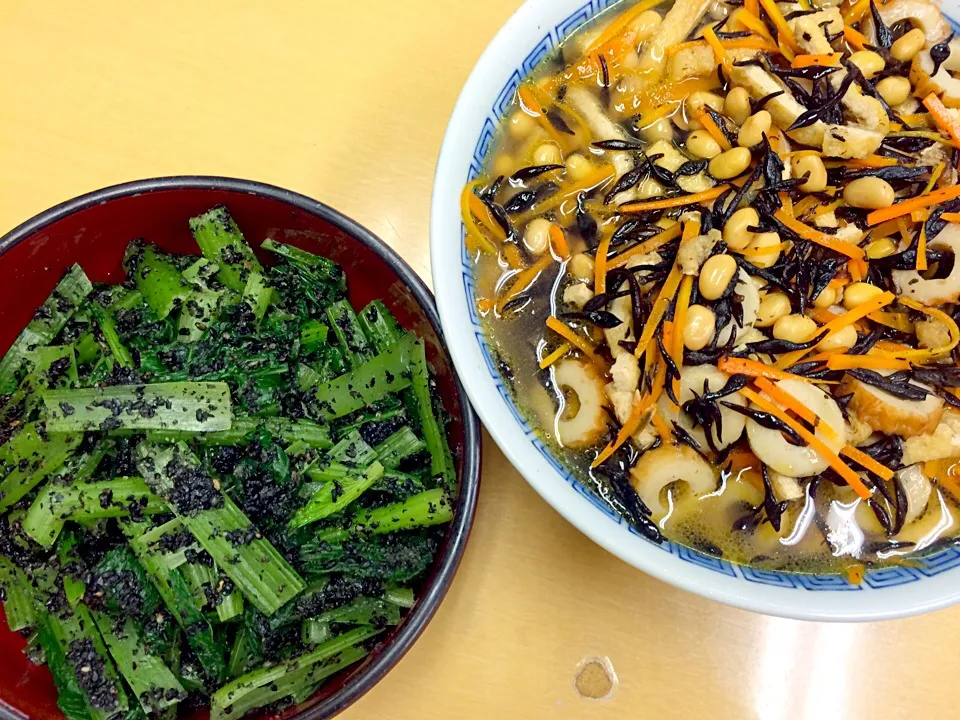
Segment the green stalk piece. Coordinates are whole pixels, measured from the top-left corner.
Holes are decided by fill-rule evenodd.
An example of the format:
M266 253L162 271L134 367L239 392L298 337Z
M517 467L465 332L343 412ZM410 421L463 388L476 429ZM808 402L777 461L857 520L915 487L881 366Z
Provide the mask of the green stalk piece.
M187 642L194 651L205 672L215 679L222 679L227 673L226 659L221 645L217 642L211 625L197 606L195 598L179 567L186 562L183 549L178 553L166 553L158 546L164 537L171 536L182 530L183 525L178 518L136 536L135 528L130 525L121 526L130 539L130 546L160 595L166 607L185 631Z
M382 631L371 627L359 627L326 641L312 650L291 660L269 667L256 670L230 682L213 694L211 706L211 720L227 720L240 717L254 709L273 703L296 694L298 687L306 683L313 684L354 662L365 654L360 644ZM316 667L316 673L309 672Z
M28 360L31 353L37 348L50 344L63 328L82 302L92 292L92 284L79 265L73 265L43 304L38 308L29 324L20 334L0 361L0 393L7 394L15 391L18 381L18 373Z
M418 494L398 503L362 511L354 519L354 526L357 530L378 534L448 523L453 520L453 513L449 498L442 488L435 488Z
M340 300L327 307L326 312L330 326L333 330L338 343L343 351L351 368L356 368L374 356L374 348L364 334L354 310L348 300Z
M329 331L328 326L315 320L310 320L301 327L300 332L300 342L302 352L309 354L326 344Z
M40 642L58 690L58 706L69 720L109 720L128 711L129 703L116 668L104 644L89 610L82 604L71 609L67 608L58 613L41 612L38 626Z
M132 507L140 514L148 515L170 511L166 501L154 494L141 478L118 478L113 480L90 483L76 483L68 486L50 484L41 491L31 505L23 521L24 532L36 542L45 547L52 546L66 521L82 522L86 521L130 516Z
M173 430L199 432L226 430L232 427L232 417L229 385L221 382L173 382L164 383L48 391L43 393L44 419L49 433L126 430Z
M8 627L12 631L21 631L33 627L36 622L35 610L29 580L25 572L6 557L0 555L0 588L3 594L3 606Z
M163 446L143 442L136 448L137 465L150 486L161 496L166 497L183 524L251 603L266 615L271 615L306 588L303 580L269 541L262 537L256 528L230 498L221 492L186 445ZM185 496L192 505L182 504Z
M384 475L384 468L380 463L375 462L366 469L343 468L341 479L330 481L320 488L307 504L296 513L290 522L290 528L298 528L326 518L346 508L377 482Z
M143 299L159 320L163 320L177 307L183 303L190 294L190 290L176 266L168 259L151 245L145 244L141 241L135 241L128 246L125 263L131 272Z
M440 477L445 487L451 491L455 488L457 478L452 456L446 437L445 430L434 413L433 397L430 386L430 379L424 344L417 341L412 356L412 391L416 398L422 433L427 447L431 455L431 470L434 477Z
M379 300L375 300L370 303L359 313L358 320L363 333L374 345L378 353L383 352L395 343L404 337L406 333L383 302Z
M326 257L317 255L288 244L277 242L268 238L263 241L261 245L262 249L285 258L293 264L310 270L319 280L332 282L342 291L346 290L346 278L345 274L340 266Z
M120 673L129 685L144 711L148 714L158 712L175 705L186 697L186 692L171 670L160 657L148 651L134 621L129 618L119 622L103 613L92 612L93 618Z
M247 444L260 429L264 429L272 436L287 443L300 442L311 448L326 449L333 447L329 427L307 420L291 420L284 418L266 418L240 416L234 417L230 429L226 430L200 433L178 430L165 430L147 431L146 436L148 441L163 444L170 444L189 441L208 446L234 446Z
M131 352L124 344L118 333L113 317L95 302L91 306L91 312L99 327L109 350L115 362L123 368L132 368L134 364Z
M79 385L79 378L75 353L72 345L64 346L48 346L36 349L35 363L31 374L37 378L37 388L52 389L59 387L75 387Z
M407 458L426 449L426 444L407 426L403 426L387 438L375 448L377 460L387 469L395 469Z
M390 348L357 367L352 371L318 387L315 392L320 414L326 419L335 419L356 411L381 399L387 395L410 387L413 374L410 369L417 355L418 342L414 336L408 335Z
M272 301L274 292L260 272L252 272L248 275L241 299L248 304L257 320L261 320L266 313Z
M59 469L82 441L82 433L43 433L37 423L27 423L0 448L0 475L3 479L0 483L0 511L7 509L31 491L53 472Z
M225 286L238 292L243 292L249 275L253 272L262 272L261 266L226 207L221 205L189 221L189 225L204 257L218 265L217 277Z
M348 539L355 533L383 534L444 524L453 520L453 512L449 498L443 488L434 488L417 494L397 503L372 509L363 510L355 515L350 529L332 528L320 531L317 535L317 540L321 542L338 543Z

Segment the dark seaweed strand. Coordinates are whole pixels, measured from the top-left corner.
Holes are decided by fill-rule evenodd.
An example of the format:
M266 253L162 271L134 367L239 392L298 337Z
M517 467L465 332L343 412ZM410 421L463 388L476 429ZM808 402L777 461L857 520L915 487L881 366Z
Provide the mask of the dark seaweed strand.
M634 329L635 332L644 325L644 314L643 316L644 303L642 289L638 280L633 272L627 268L617 268L607 273L607 282L609 287L620 287L625 280L628 283L631 300L631 310Z
M764 487L764 494L763 505L767 518L770 522L773 528L778 532L780 531L782 516L788 505L787 501L777 502L774 493L766 464L761 463L761 471Z
M672 420L672 424L673 428L671 433L677 443L685 445L692 449L706 461L709 462L709 460L697 441L690 435L688 431L678 424L676 420Z
M546 164L548 165L530 166L520 169L511 176L512 181L525 182L535 178L545 173L555 170L562 170L566 166L557 164Z
M888 26L884 22L876 6L875 2L871 0L870 5L870 10L879 47L889 49L893 43L893 34Z
M769 413L725 401L721 401L722 405L753 420L763 427L781 432L792 440L794 444L801 445L805 444L797 432L792 428L775 416Z
M949 58L950 52L949 44L955 36L955 32L951 32L951 34L943 41L932 46L930 50L930 56L934 63L934 67L930 77L935 76L943 63Z

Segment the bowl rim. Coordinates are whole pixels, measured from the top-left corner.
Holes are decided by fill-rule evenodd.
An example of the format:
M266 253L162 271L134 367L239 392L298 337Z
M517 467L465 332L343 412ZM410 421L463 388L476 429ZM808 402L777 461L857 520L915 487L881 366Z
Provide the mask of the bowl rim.
M457 502L459 508L449 532L444 554L437 560L429 585L398 630L357 676L319 703L287 716L301 720L318 720L334 716L354 703L380 681L406 654L423 632L449 590L464 553L475 515L479 491L481 438L479 421L457 373L444 337L435 299L431 291L401 256L372 232L344 214L327 205L302 194L262 182L221 176L185 175L158 177L125 182L89 192L58 204L32 217L0 237L0 257L19 243L66 217L93 206L135 195L174 190L218 190L250 194L280 201L331 223L370 249L384 261L410 290L433 328L450 363L454 385L460 405L464 435L463 470ZM0 701L0 720L19 720L23 716Z
M498 393L502 384L473 311L465 297L472 294L469 263L461 254L463 233L458 198L463 186L476 172L489 144L513 87L528 74L528 66L542 56L544 43L553 46L569 34L571 23L582 23L609 9L617 0L527 0L500 29L475 65L456 102L439 152L431 208L431 265L441 318L450 343L451 355L477 411L498 446L537 493L586 536L628 564L674 586L735 607L786 618L821 621L873 621L905 617L946 607L960 600L960 570L933 578L947 568L917 574L907 584L837 587L821 580L827 576L802 576L812 582L784 588L762 578L763 572L738 564L726 574L707 568L708 559L689 559L689 549L668 543L669 553L599 515L570 481L569 474L530 431L513 404ZM960 564L960 551L954 551L950 567ZM955 12L955 0L945 10Z

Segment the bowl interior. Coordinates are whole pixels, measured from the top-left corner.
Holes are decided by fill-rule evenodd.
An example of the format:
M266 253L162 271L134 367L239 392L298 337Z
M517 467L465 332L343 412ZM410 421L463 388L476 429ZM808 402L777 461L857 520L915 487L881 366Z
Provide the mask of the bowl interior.
M460 390L438 333L438 322L427 291L413 273L393 255L366 231L318 203L278 189L235 181L191 179L179 185L175 179L112 189L66 203L0 240L0 349L9 346L70 265L78 262L93 280L117 282L123 278L121 260L128 241L140 237L174 253L200 253L187 225L187 219L221 203L227 206L250 243L257 248L266 237L324 255L341 264L347 273L350 299L356 308L378 298L384 301L400 322L426 341L428 359L436 374L439 393L450 416L449 439L457 463L461 486L456 509L457 516L430 576L421 582L418 605L364 662L337 675L323 687L320 693L298 709L313 708L306 716L320 717L344 707L375 682L399 658L406 646L389 658L382 658L398 634L410 645L438 605L460 557L475 503L477 432L471 410L461 400ZM56 706L56 691L48 670L31 665L21 652L26 641L9 631L0 610L0 714L5 706L19 716L43 720L62 717ZM426 305L421 305L409 283L417 283ZM269 262L269 254L258 250L260 260Z
M456 366L478 413L500 448L540 495L587 536L628 563L678 587L742 608L789 617L820 620L876 620L918 613L949 605L960 599L960 547L942 546L918 562L869 571L861 584L851 584L844 575L809 575L753 569L669 541L657 546L641 536L567 470L528 423L501 376L493 339L487 339L477 311L472 262L462 241L465 233L460 217L459 196L464 184L480 175L487 152L520 84L541 59L556 49L572 32L616 4L616 0L528 0L499 32L476 65L459 98L445 136L436 173L431 220L431 248L434 285L445 334ZM959 0L945 0L944 13L960 18Z

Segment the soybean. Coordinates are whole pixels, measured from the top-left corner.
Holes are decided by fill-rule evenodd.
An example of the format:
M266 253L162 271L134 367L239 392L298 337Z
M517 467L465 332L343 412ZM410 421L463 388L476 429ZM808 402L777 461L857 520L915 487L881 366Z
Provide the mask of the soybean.
M685 324L683 330L684 346L694 351L700 351L712 341L716 331L716 317L711 309L695 303L688 308Z
M751 160L751 155L750 150L744 147L735 147L716 156L710 161L709 168L710 175L717 179L725 180L735 178L745 171L749 165Z
M902 62L907 62L912 60L924 46L926 42L926 38L924 32L918 28L914 28L894 42L890 49L891 55L898 60Z
M876 177L869 176L852 180L844 189L843 198L847 205L854 207L866 209L880 209L892 206L895 198L894 188L886 181Z
M723 238L728 247L735 250L744 250L753 240L755 234L747 228L759 225L759 216L756 210L748 207L737 210L729 219L723 229Z
M738 267L734 258L726 253L708 258L701 268L698 283L700 294L707 300L718 300L724 293L737 272Z
M722 149L715 139L705 130L694 130L688 137L686 143L686 149L692 155L698 158L707 159L711 159L720 154Z
M795 159L793 163L793 174L795 178L799 178L806 177L806 181L799 186L800 190L810 193L821 192L826 188L828 179L827 175L827 171L821 158L815 155L804 155Z
M754 147L763 141L764 134L768 132L772 124L772 118L769 112L765 110L761 110L750 116L743 124L738 135L738 143L741 147L746 148Z

